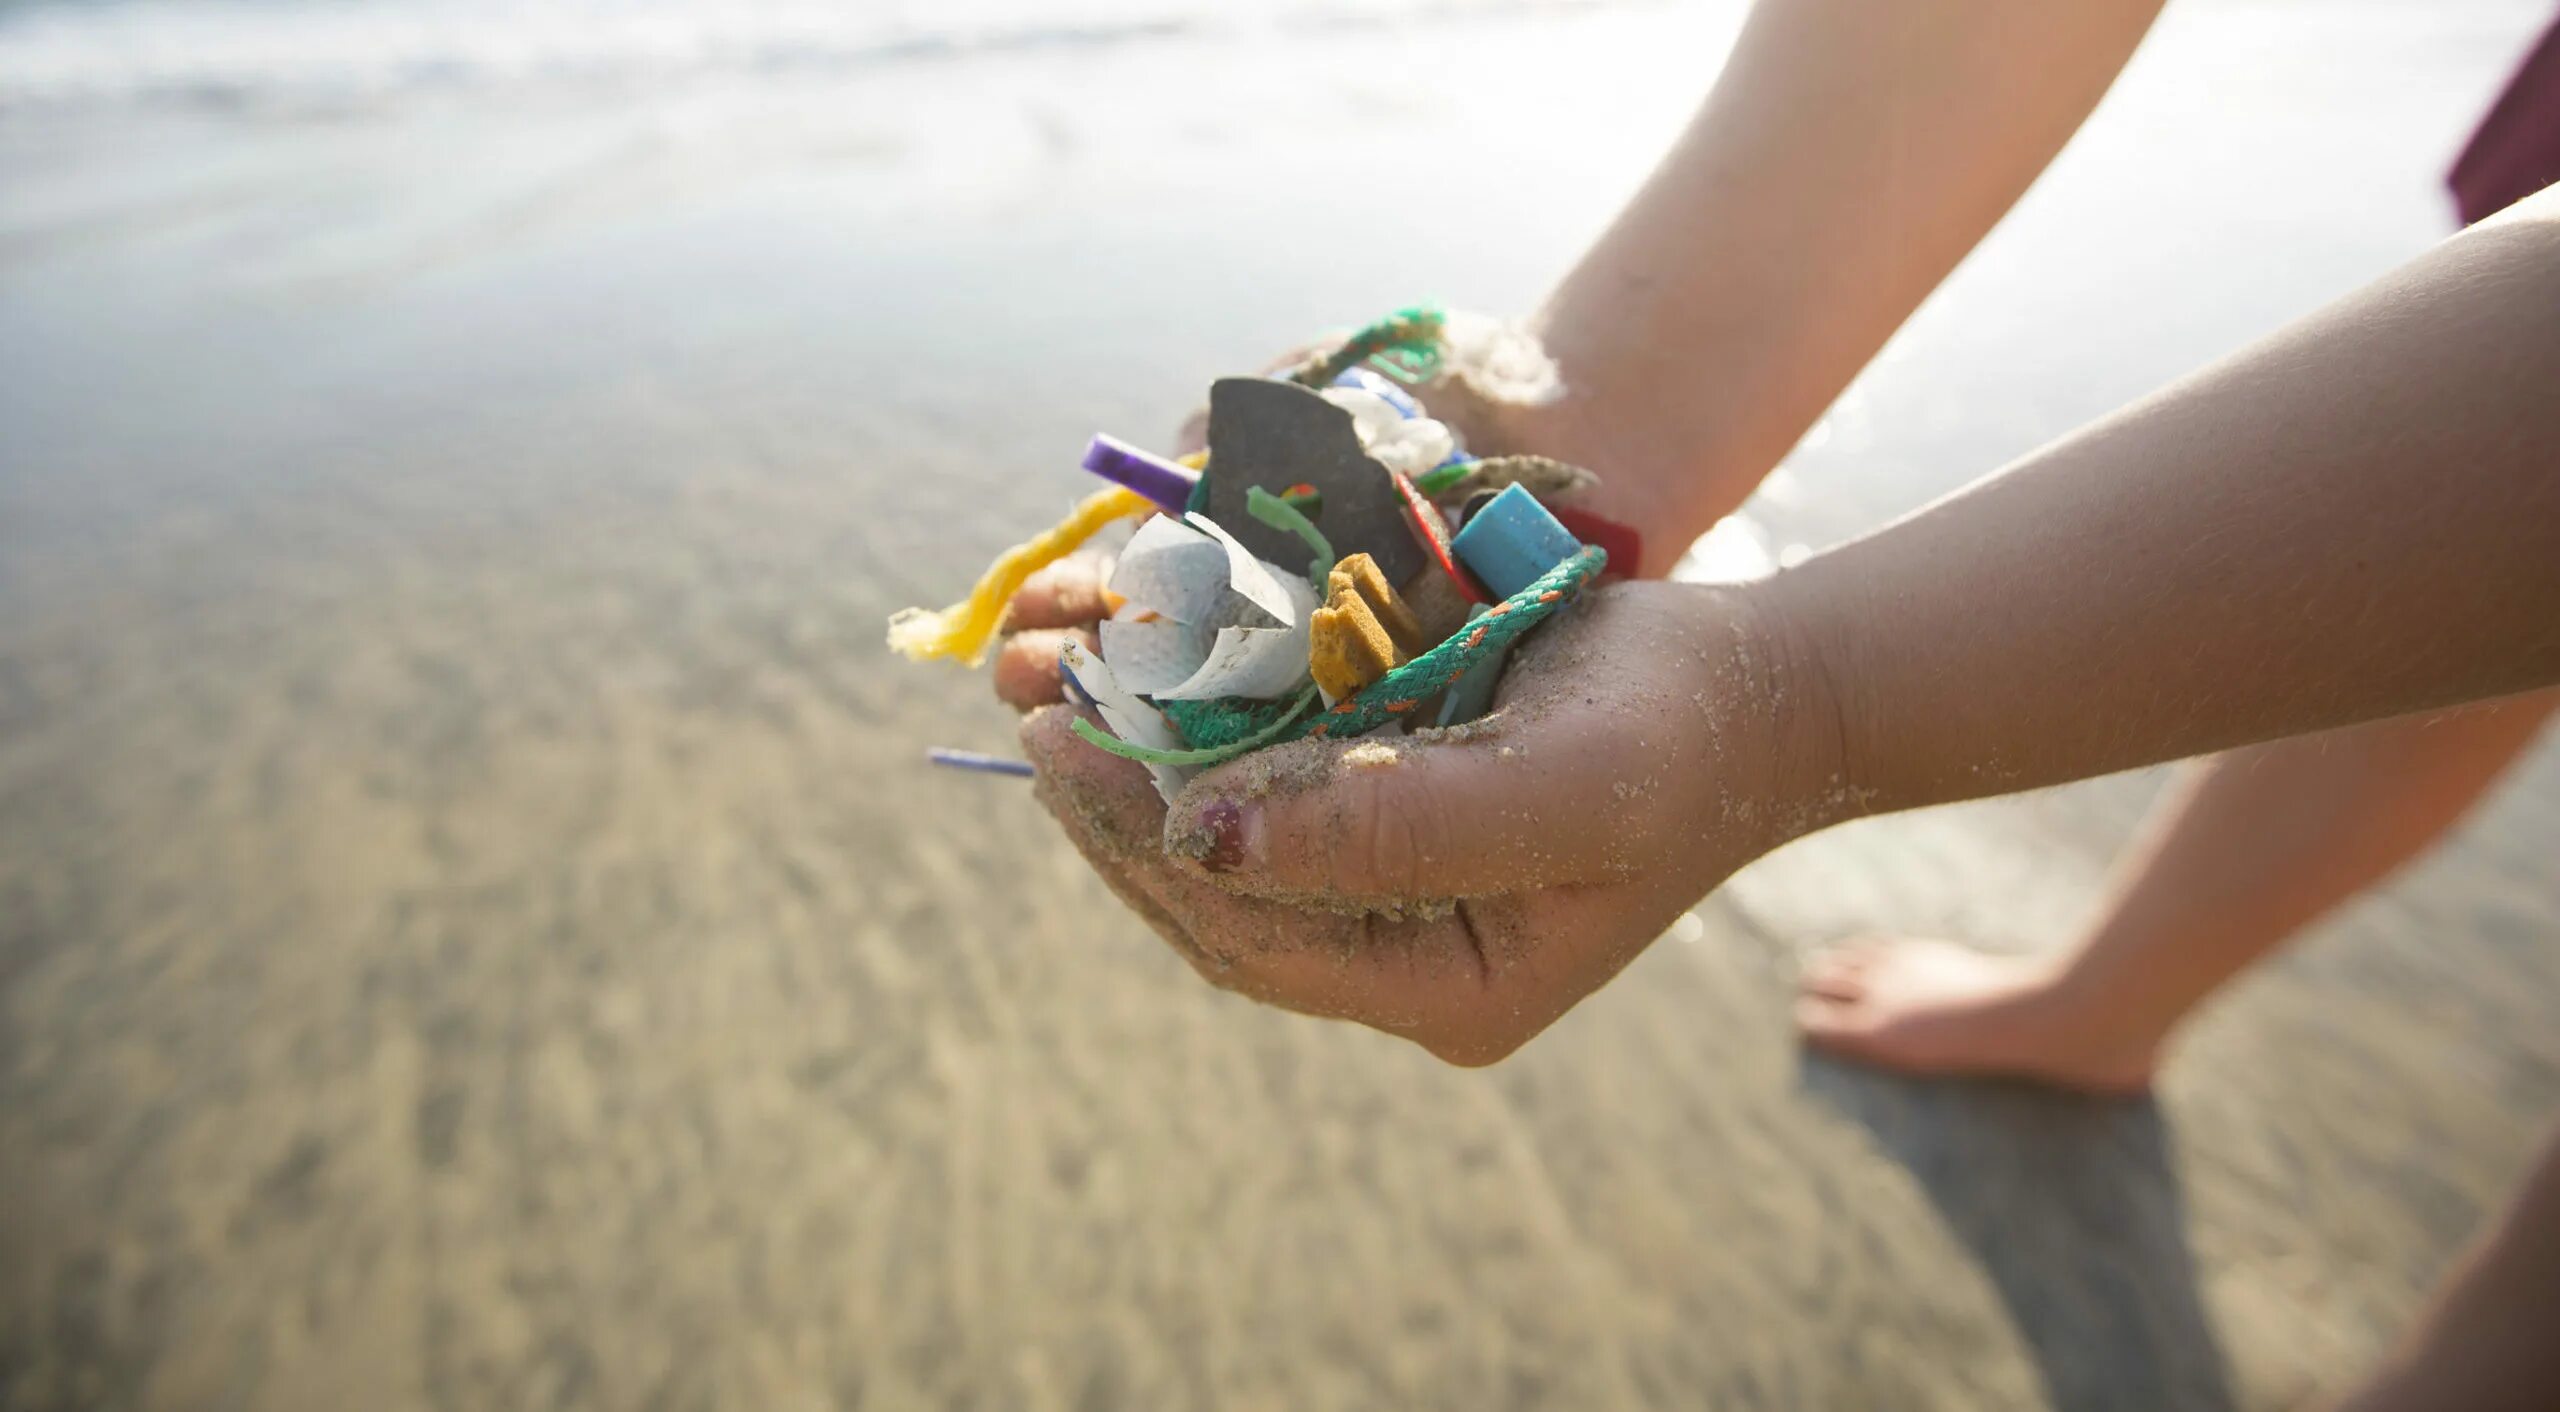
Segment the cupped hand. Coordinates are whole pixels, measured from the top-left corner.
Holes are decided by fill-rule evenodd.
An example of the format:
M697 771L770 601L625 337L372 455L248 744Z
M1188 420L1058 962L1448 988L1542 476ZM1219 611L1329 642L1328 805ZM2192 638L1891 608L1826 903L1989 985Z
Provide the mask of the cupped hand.
M1092 747L1070 729L1078 712L1061 706L1034 713L1021 731L1045 803L1107 883L1211 983L1291 1010L1354 1020L1412 1040L1454 1064L1499 1060L1601 985L1737 866L1830 818L1818 673L1790 681L1796 657L1740 590L1649 583L1604 586L1557 615L1518 647L1492 713L1467 727L1339 741L1312 739L1258 752L1197 777L1167 811L1142 767Z

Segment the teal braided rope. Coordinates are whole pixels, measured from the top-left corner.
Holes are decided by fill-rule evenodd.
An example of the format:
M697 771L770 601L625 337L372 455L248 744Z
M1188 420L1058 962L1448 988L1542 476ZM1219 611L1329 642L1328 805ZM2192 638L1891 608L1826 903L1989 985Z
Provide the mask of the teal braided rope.
M1354 332L1344 343L1327 353L1309 358L1289 374L1289 380L1317 390L1329 386L1344 372L1374 357L1384 357L1386 370L1404 382L1428 378L1437 367L1446 315L1434 305L1422 304L1397 311Z
M1312 685L1301 694L1287 712L1262 730L1214 747L1176 751L1155 749L1120 740L1081 716L1071 723L1071 729L1084 740L1105 752L1145 763L1174 766L1204 766L1219 763L1266 744L1275 743L1320 697Z
M1278 732L1267 744L1277 744L1312 734L1340 738L1363 734L1413 711L1471 665L1512 642L1572 597L1606 566L1607 552L1598 545L1586 545L1547 573L1438 644L1315 718L1302 718Z
M1159 700L1157 707L1189 749L1217 748L1242 739L1255 736L1275 726L1283 715L1293 713L1295 698L1258 700L1234 697L1202 700Z
M1307 694L1288 704L1236 698L1158 703L1164 714L1193 749L1179 752L1153 751L1116 740L1080 720L1073 725L1079 735L1114 754L1155 763L1182 765L1217 763L1255 749L1316 734L1340 739L1366 732L1414 710L1473 665L1504 648L1578 593L1607 563L1606 551L1595 545L1585 547L1525 588L1445 640L1319 716L1306 716Z

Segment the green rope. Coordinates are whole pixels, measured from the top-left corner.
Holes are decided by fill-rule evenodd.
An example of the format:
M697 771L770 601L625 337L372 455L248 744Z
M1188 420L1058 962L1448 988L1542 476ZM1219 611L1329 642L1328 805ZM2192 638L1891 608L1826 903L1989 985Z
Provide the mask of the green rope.
M1287 698L1266 700L1238 697L1199 700L1158 700L1155 705L1180 737L1184 748L1205 749L1220 746L1258 733L1272 726L1294 704Z
M1177 766L1201 766L1219 763L1274 741L1318 699L1318 691L1310 685L1287 712L1263 730L1222 745L1199 749L1173 751L1150 748L1123 741L1094 726L1091 721L1080 716L1070 724L1074 732L1091 744L1111 754L1149 764Z
M1607 563L1606 551L1593 544L1583 548L1494 609L1472 619L1450 637L1325 712L1308 717L1295 710L1277 724L1257 729L1247 750L1319 733L1337 739L1359 735L1413 712L1469 668L1488 660L1577 594ZM1188 740L1239 736L1260 703L1229 699L1179 704L1185 708L1175 722Z
M1290 373L1290 380L1311 388L1325 388L1348 369L1375 358L1382 370L1404 382L1423 382L1438 370L1445 316L1438 307L1425 303L1401 309L1354 332L1344 343L1327 353L1311 357Z
M1473 663L1508 645L1573 596L1606 565L1607 552L1598 545L1587 545L1489 612L1472 620L1447 639L1311 720L1303 720L1269 743L1279 743L1313 733L1341 739L1359 735L1415 710Z
M1258 485L1247 489L1247 509L1252 518L1272 529L1295 534L1306 544L1313 556L1309 570L1309 578L1320 594L1335 560L1334 552L1327 538L1300 509Z

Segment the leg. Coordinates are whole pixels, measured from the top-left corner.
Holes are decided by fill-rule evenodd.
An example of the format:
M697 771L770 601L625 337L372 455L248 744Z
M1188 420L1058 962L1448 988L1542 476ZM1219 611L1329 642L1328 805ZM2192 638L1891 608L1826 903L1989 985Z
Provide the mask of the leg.
M2555 1311L2560 1311L2560 1134L2547 1143L2524 1187L2498 1224L2480 1238L2438 1289L2427 1310L2372 1381L2342 1404L2339 1412L2395 1412L2453 1408L2492 1412L2560 1407L2560 1341L2553 1337Z
M2164 1039L2197 1002L2309 923L2422 852L2452 826L2528 744L2560 700L2560 692L2543 692L2429 717L2403 718L2256 747L2190 766L2129 851L2099 917L2076 944L2055 955L2002 958L1931 940L1893 940L1852 946L1819 958L1806 971L1797 1019L1809 1042L1850 1056L1914 1072L2011 1074L2095 1091L2133 1091L2147 1086Z

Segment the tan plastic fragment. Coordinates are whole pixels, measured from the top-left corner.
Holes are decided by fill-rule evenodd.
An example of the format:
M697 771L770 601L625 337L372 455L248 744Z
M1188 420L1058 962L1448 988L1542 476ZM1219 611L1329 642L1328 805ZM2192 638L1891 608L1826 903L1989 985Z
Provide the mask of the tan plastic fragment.
M1310 616L1310 669L1317 683L1332 701L1344 698L1382 677L1427 645L1420 622L1394 590L1370 556L1362 552L1338 561L1327 577L1327 602Z

